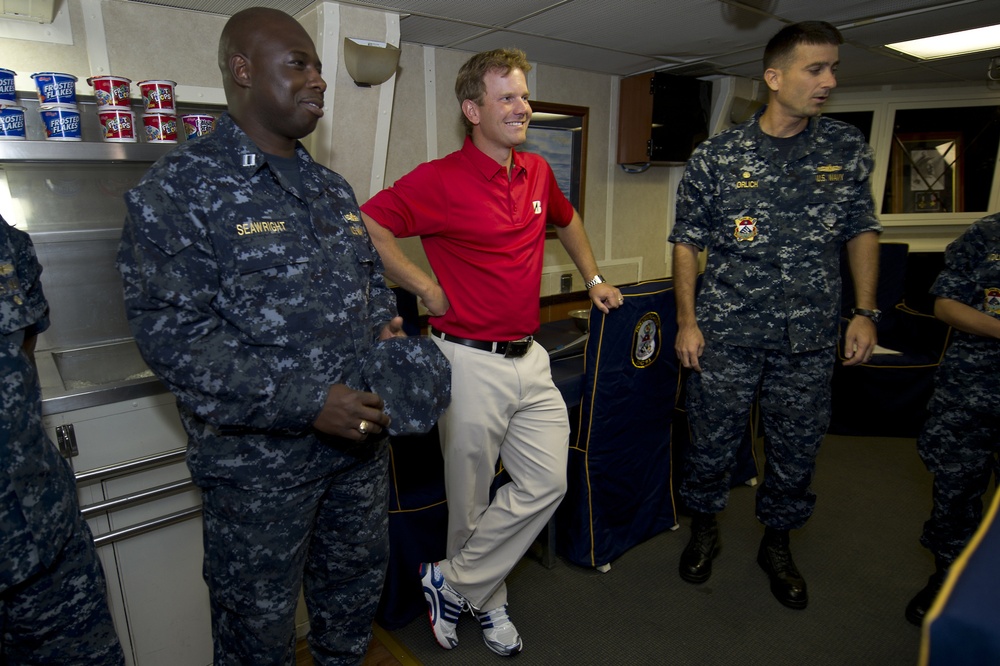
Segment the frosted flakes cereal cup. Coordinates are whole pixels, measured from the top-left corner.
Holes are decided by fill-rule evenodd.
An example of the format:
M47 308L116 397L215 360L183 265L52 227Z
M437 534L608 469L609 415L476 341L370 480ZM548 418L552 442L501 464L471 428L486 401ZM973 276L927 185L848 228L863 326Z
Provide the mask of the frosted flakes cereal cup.
M181 119L188 140L194 139L200 136L204 136L213 133L215 126L215 117L211 115L199 114L183 115Z
M52 105L56 104L69 105L76 105L75 86L78 78L70 74L51 72L32 73L32 78L35 82L38 92L40 105Z
M134 114L131 110L119 109L105 109L97 112L103 132L102 137L105 142L136 142Z
M0 103L16 103L15 72L8 69L0 68Z
M138 86L141 94L146 112L164 111L172 113L175 112L175 105L174 88L177 84L173 81L167 80L147 80L138 82Z
M39 106L39 113L44 124L47 140L60 141L82 141L81 132L80 114L75 104L45 104Z
M0 140L25 140L25 125L24 108L20 106L12 105L0 104Z
M131 80L123 77L107 75L87 78L88 82L94 89L99 111L107 109L129 109L131 105L130 97L131 93L130 88Z
M146 139L147 143L177 143L177 122L176 115L168 113L147 113L142 115Z

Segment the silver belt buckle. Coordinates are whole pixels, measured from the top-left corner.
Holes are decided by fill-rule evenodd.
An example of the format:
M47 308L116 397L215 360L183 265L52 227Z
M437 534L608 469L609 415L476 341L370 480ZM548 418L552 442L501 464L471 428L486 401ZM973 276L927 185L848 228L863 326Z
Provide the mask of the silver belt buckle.
M527 354L532 344L533 338L532 336L528 336L521 339L508 342L504 355L505 358L520 358Z

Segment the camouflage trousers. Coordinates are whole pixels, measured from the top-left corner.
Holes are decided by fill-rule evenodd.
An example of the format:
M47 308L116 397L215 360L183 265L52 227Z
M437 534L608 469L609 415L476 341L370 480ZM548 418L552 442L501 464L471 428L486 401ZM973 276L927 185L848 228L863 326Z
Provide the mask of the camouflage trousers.
M36 573L28 579L5 590L0 595L0 664L14 666L41 664L72 664L76 666L119 666L125 663L108 606L105 577L88 526L78 514L73 530L58 557L49 567Z
M296 487L261 490L219 485L203 488L205 558L204 575L210 591L216 666L282 666L295 664L295 617L300 588L304 591L310 622L309 644L315 665L361 664L370 641L372 624L382 588L388 556L388 443L382 440L373 455L358 458L344 453L337 468L318 478L304 481Z
M690 374L686 406L691 430L691 444L685 461L679 493L690 510L715 514L726 506L737 452L748 423L753 402L759 397L765 440L765 474L756 496L756 516L764 525L778 529L794 529L803 526L812 513L816 498L810 487L819 446L829 425L831 386L835 348L795 354L786 351L740 347L708 341L700 361L702 372Z
M980 524L983 513L983 495L987 490L991 476L997 468L997 457L1000 452L1000 414L986 414L954 405L946 405L935 395L930 404L931 413L917 441L918 451L928 470L934 475L932 512L923 529L921 543L939 559L949 563L956 559Z

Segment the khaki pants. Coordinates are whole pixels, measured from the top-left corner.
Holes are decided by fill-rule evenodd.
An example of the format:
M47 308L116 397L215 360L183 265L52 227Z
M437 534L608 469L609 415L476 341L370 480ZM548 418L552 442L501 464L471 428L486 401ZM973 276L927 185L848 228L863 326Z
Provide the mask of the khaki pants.
M548 354L537 342L522 358L512 358L440 340L433 338L452 365L452 403L438 423L445 468L445 484L449 510L447 559L439 564L446 580L478 610L491 610L506 603L505 578L550 519L565 494L569 431L567 408L551 377ZM513 481L498 489L491 503L489 495L498 457Z

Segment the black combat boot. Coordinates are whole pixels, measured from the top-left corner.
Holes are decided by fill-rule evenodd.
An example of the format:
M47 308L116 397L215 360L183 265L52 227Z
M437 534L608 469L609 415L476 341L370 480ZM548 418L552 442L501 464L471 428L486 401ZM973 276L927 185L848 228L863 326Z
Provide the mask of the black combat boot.
M947 576L949 564L942 560L936 558L936 570L928 579L926 586L917 593L909 602L905 610L905 617L911 623L917 626L921 626L928 611L933 604Z
M714 514L706 513L695 513L692 520L691 527L692 532L690 540L683 552L680 559L679 568L680 577L685 581L696 584L704 583L711 577L712 559L719 553L720 545L718 525Z
M806 583L793 562L789 547L789 536L787 530L777 530L766 526L764 536L761 542L758 554L758 562L762 569L769 575L771 592L779 602L792 609L804 609L808 602Z

